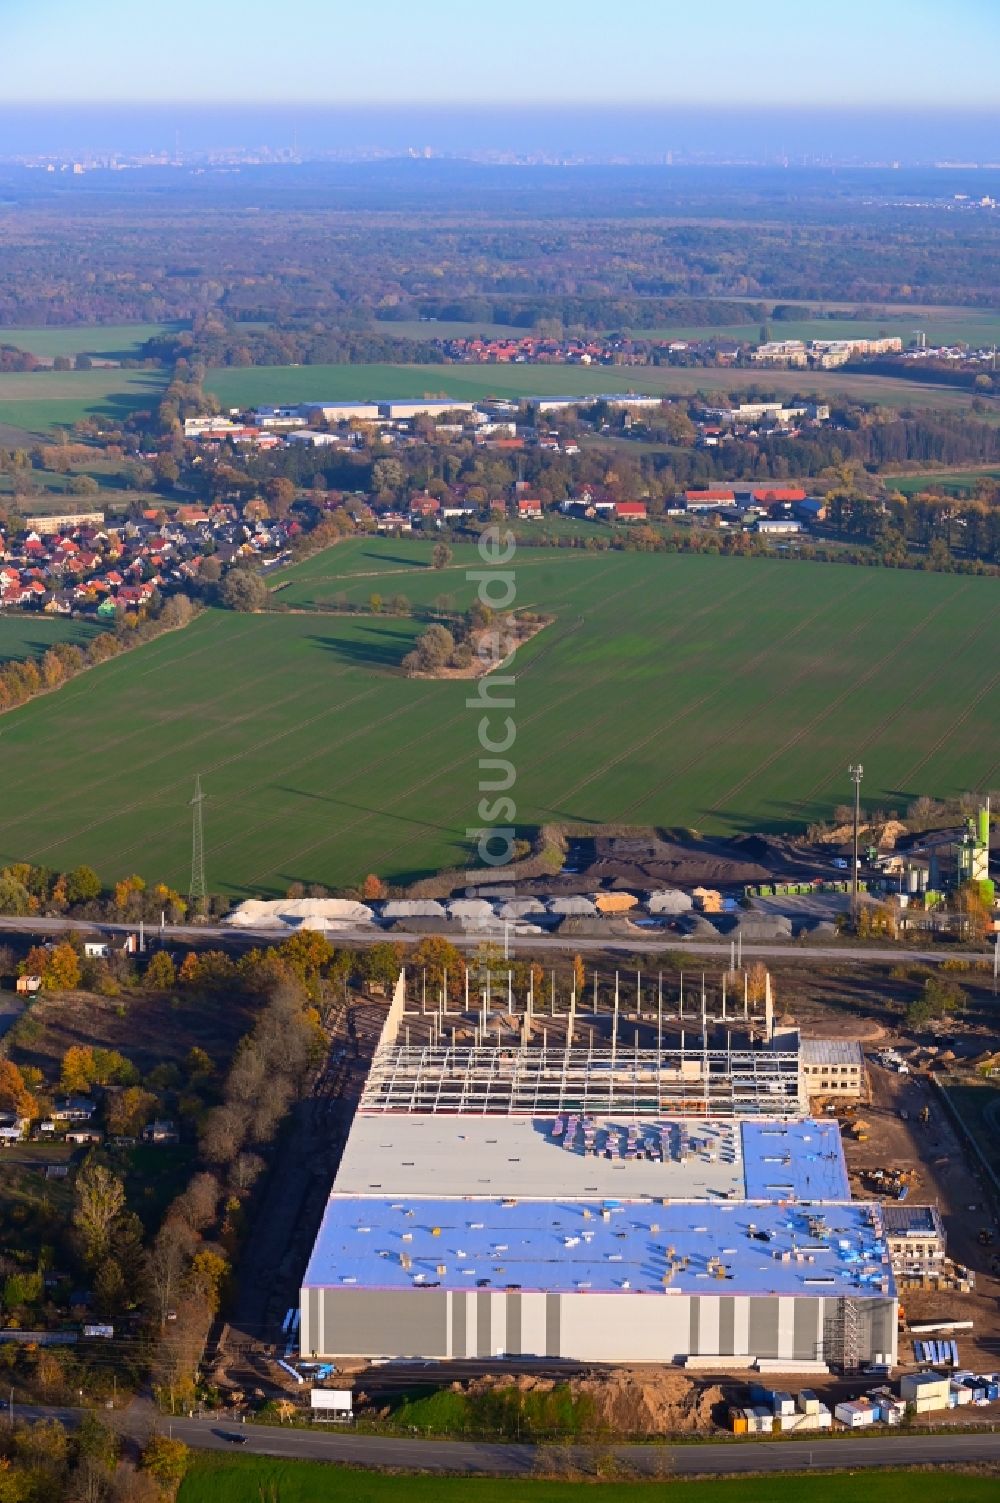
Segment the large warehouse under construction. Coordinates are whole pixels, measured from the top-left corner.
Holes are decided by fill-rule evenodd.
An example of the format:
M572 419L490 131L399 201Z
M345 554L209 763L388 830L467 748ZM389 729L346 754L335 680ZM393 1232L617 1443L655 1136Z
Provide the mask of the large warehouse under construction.
M837 1124L808 1119L798 1033L774 1030L769 1008L709 1009L703 993L693 1018L658 996L623 1013L615 1002L587 1010L506 998L504 1011L409 1002L400 977L302 1286L300 1336L302 1357L496 1358L520 1356L568 1360L853 1366L896 1361L897 1302L880 1206L851 1201Z

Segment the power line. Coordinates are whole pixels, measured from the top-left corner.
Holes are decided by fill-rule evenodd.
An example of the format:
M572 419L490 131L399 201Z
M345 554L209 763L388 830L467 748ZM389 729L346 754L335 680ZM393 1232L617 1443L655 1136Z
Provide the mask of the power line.
M849 766L849 775L855 786L853 825L853 852L851 898L851 909L853 924L856 929L858 913L858 877L859 855L860 797L860 788L863 775L863 766L859 764Z
M191 872L189 891L189 902L192 909L198 904L203 904L207 896L204 861L203 811L204 796L201 786L200 775L196 775L194 795L189 805L192 809L192 849Z

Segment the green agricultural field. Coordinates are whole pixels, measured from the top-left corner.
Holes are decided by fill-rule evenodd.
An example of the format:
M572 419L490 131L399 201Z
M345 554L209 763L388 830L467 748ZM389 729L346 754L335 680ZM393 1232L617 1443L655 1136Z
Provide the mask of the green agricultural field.
M0 344L9 344L44 359L85 354L102 359L120 359L137 357L142 344L151 338L171 331L175 326L160 324L126 324L118 325L56 327L0 327Z
M0 663L21 659L41 657L50 647L60 642L67 642L84 647L101 628L83 622L57 617L53 618L37 614L28 615L14 613L0 615Z
M913 341L917 329L926 333L929 344L965 344L977 347L1000 343L1000 314L987 309L921 308L908 309L895 307L870 317L778 319L768 316L764 320L773 339L836 339L854 337L899 336L905 346ZM533 332L531 328L489 323L413 320L400 322L380 321L374 326L380 332L406 339L423 340L478 337L522 337ZM634 327L629 331L638 339L664 339L699 340L721 337L757 342L760 320L730 324L668 324L649 329ZM832 311L852 312L852 305L830 305Z
M660 367L622 369L567 366L477 366L455 365L398 366L378 364L283 367L213 368L207 373L205 385L225 407L330 400L378 400L432 396L471 400L492 396L514 399L533 395L601 396L625 390L667 395L737 391L750 387L782 396L815 394L827 399L845 395L849 400L898 407L969 408L972 393L957 388L890 377L840 372L777 371ZM4 418L0 384L0 421Z
M254 1456L196 1456L180 1489L177 1503L245 1503L252 1498L280 1498L282 1503L393 1503L402 1497L408 1503L578 1503L582 1493L592 1503L650 1503L668 1496L672 1503L802 1503L864 1503L872 1494L871 1476L839 1473L758 1477L692 1482L671 1479L666 1490L663 1481L646 1483L620 1482L588 1484L517 1479L387 1474L337 1467L322 1462L290 1461ZM877 1486L880 1503L908 1503L916 1486L927 1503L993 1503L996 1478L935 1472L878 1471ZM837 1442L819 1442L817 1450L830 1445L838 1451ZM669 1456L663 1455L669 1476Z
M14 373L0 373L0 425L43 435L55 425L70 425L84 418L97 415L120 419L135 409L155 407L166 378L166 372L101 368L88 371L56 372L48 370Z
M523 829L545 822L686 825L720 833L794 826L824 814L848 797L847 764L863 759L865 804L902 809L913 796L995 786L1000 759L1000 669L988 652L1000 621L996 581L768 560L522 549L514 560L518 604L555 617L517 656L515 689L517 821ZM471 549L443 571L430 569L427 544L358 538L287 571L277 600L297 609L255 616L208 611L187 630L160 638L3 717L5 797L0 816L0 863L19 858L62 868L89 861L109 880L133 871L186 886L190 847L190 795L196 773L203 778L208 878L213 891L282 893L292 881L348 885L372 870L396 882L467 859L466 830L478 825L478 712L467 708L468 682L407 680L397 669L421 624L408 617L320 613L310 607L401 593L420 606L447 594L458 608L472 601L475 585L463 577Z
M936 490L952 493L972 492L978 480L985 478L1000 482L1000 468L936 471L918 475L882 475L884 482L888 489L910 496Z

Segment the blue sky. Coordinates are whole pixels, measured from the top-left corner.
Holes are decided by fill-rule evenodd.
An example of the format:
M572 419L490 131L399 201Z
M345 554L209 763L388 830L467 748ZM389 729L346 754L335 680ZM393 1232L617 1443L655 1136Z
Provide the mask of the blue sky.
M297 0L283 7L272 0L170 0L158 7L145 0L0 0L0 30L4 55L2 103L97 101L237 101L342 104L420 102L439 104L629 103L712 108L713 99L734 106L832 106L867 109L899 105L996 110L1000 98L1000 0L839 0L833 7L804 0L628 0L618 7L601 0L497 0L485 5L463 0Z

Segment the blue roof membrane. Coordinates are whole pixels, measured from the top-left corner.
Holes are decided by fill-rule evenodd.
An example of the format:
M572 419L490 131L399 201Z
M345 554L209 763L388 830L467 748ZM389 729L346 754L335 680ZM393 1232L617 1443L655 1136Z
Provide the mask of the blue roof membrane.
M745 1192L748 1200L786 1201L848 1201L851 1197L838 1123L809 1120L776 1122L743 1121L742 1130Z
M895 1292L878 1209L873 1203L785 1205L738 1202L606 1202L368 1198L333 1196L329 1201L304 1280L304 1287L391 1289L423 1288L667 1294L885 1295Z

